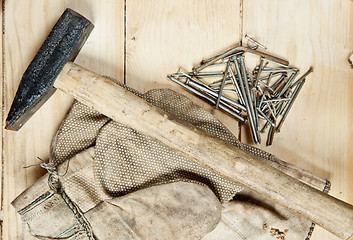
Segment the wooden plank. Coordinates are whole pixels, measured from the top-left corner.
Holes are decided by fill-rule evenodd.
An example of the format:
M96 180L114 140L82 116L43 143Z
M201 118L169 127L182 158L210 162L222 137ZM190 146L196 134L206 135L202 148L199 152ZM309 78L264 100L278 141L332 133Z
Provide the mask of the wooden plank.
M124 1L106 1L103 5L101 2L92 0L88 1L27 0L11 1L5 0L5 45L4 52L5 56L4 83L4 102L5 114L7 114L16 91L22 74L36 53L49 32L64 10L69 7L80 13L89 19L95 24L95 28L77 58L76 62L94 71L122 80L123 76L124 56ZM34 239L30 235L10 204L12 200L24 190L35 182L45 171L38 170L34 167L25 169L22 167L38 163L37 157L48 159L50 142L58 126L64 117L72 102L72 98L57 91L52 97L19 132L5 131L4 136L4 194L4 239Z
M215 111L212 106L202 101L167 79L167 75L178 71L179 67L186 71L191 71L193 66L198 66L201 60L222 52L239 42L239 1L227 0L214 1L210 0L193 1L183 0L176 1L172 0L156 0L152 1L144 0L128 0L126 6L127 17L126 26L126 84L142 92L155 88L170 88L186 95L198 104L209 110L218 117L222 118L223 122L236 134L238 133L238 123L228 115L220 111Z
M314 72L307 80L280 133L275 135L274 144L270 147L261 147L287 161L312 172L320 177L329 179L332 183L331 194L353 204L353 189L351 173L353 169L352 128L353 118L351 108L353 93L352 71L347 61L347 57L353 48L352 33L352 9L353 1L336 1L302 0L298 1L282 0L273 1L268 0L262 1L249 0L244 2L244 34L249 34L268 47L269 51L287 59L293 65L298 67L303 74L310 66L314 66ZM312 239L338 239L325 231L317 228Z
M0 142L0 148L1 152L0 161L0 197L0 210L2 219L1 220L0 235L0 239L4 239L2 238L3 220L4 219L3 212L3 162L4 161L2 151L3 147L3 128L1 127L0 131L0 135L2 139ZM0 87L0 98L2 102L3 96L3 34L0 39L0 47L1 45L0 52L1 52L0 67L1 77L2 81ZM0 5L2 6L0 8L1 12L0 25L3 30L3 18L4 14L3 9L4 11L3 1ZM3 106L1 103L1 111L0 115L2 120L3 120Z

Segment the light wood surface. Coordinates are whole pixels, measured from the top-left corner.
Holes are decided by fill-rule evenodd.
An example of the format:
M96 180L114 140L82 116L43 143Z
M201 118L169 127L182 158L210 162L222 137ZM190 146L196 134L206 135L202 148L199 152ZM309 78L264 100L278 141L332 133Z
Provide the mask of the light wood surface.
M167 74L175 73L180 68L190 72L193 66L199 65L201 60L222 52L240 42L239 35L239 2L231 0L199 0L195 1L183 0L141 0L127 0L126 5L126 84L142 92L155 88L170 88L186 95L200 105L213 112L217 117L222 119L224 123L228 123L227 127L237 135L238 131L238 123L227 114L214 110L211 106L178 86L166 78Z
M128 85L142 91L157 87L168 87L184 93L211 111L227 125L235 134L239 134L237 122L228 116L215 110L166 79L168 73L176 72L179 66L188 71L202 59L218 53L239 42L239 32L248 33L267 46L269 51L287 59L303 73L309 66L314 65L314 73L308 79L280 133L275 135L274 146L265 149L282 158L314 173L321 177L330 179L332 183L331 194L353 204L353 188L350 184L353 180L353 153L350 147L353 140L352 127L353 117L350 105L353 99L353 86L352 71L347 62L348 53L353 50L352 31L353 2L348 0L309 1L269 0L264 1L244 0L243 7L243 28L240 27L240 1L172 0L126 0L126 23L124 23L124 0L97 1L20 0L5 0L4 71L4 111L6 115L18 85L21 76L53 25L66 7L70 7L92 20L96 27L78 57L76 61L87 68L121 80L125 78ZM44 172L33 168L23 169L23 167L37 162L36 157L47 159L51 138L73 100L64 94L56 93L19 133L15 133L4 131L3 136L4 185L3 206L5 217L3 224L3 239L31 239L25 227L10 205L11 201L21 192L35 181ZM326 231L317 228L312 239L332 240L337 239ZM246 141L246 131L242 128L242 141ZM125 71L124 77L124 46L126 42Z

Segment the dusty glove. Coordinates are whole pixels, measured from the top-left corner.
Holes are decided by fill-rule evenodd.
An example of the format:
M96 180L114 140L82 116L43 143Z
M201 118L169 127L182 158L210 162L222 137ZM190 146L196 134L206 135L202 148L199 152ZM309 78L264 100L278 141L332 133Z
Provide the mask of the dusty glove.
M194 191L201 187L208 189L209 194L204 199L212 199L213 194L225 205L220 223L214 231L205 236L205 239L262 239L269 236L277 237L288 228L286 239L301 239L307 236L311 223L263 199L258 200L267 206L266 210L261 206L248 204L240 201L227 204L241 188L237 183L233 183L186 159L156 141L133 130L119 123L115 122L76 102L55 136L52 146L50 162L52 167L59 166L61 173L65 172L66 162L71 159L69 172L58 180L63 191L55 195L52 189L43 193L44 186L48 186L48 180L44 178L16 199L14 206L35 235L58 237L65 239L77 239L77 235L85 239L90 235L98 237L97 239L108 239L112 230L105 232L105 226L112 227L110 223L116 221L120 223L136 221L134 213L124 214L125 219L117 221L115 216L120 216L118 207L111 200L139 196L141 191L151 191L155 189L168 192L167 188L160 188L165 185L172 186L170 181L188 180L187 186L195 185ZM153 90L143 95L132 90L137 95L168 112L177 118L188 122L256 156L288 174L316 187L321 187L323 181L308 173L299 170L282 162L270 154L246 144L242 144L211 114L194 104L187 98L170 90ZM209 211L210 215L199 221L195 218L185 218L196 226L198 231L184 229L188 236L176 230L175 239L199 239L214 228L218 220L219 213L202 208L195 211ZM151 234L158 239L165 239L163 234L139 232L132 225L125 225L141 239L152 239ZM200 207L198 202L205 203L191 194L190 199L186 198L182 205L188 204L192 207L185 208L185 212L189 213ZM165 223L172 228L168 231L175 233L174 228L179 229L180 224L170 224L176 219L171 219ZM220 211L218 201L206 205ZM105 225L100 221L105 214L111 218ZM277 222L278 212L287 217ZM170 204L176 196L171 193ZM98 209L104 205L102 214ZM92 164L87 165L87 157ZM163 224L159 230L166 229ZM235 196L234 201L238 201L239 197ZM278 235L272 236L272 230ZM118 223L117 230L122 227ZM146 238L138 235L145 234ZM142 208L141 212L148 210ZM157 199L149 199L153 202ZM201 228L200 223L205 224Z
M48 174L41 179L17 198L13 203L16 209L28 226L31 233L39 239L89 239L87 231L97 240L134 239L199 239L216 227L220 220L222 205L211 190L203 184L198 183L178 181L159 185L139 190L121 197L112 197L105 193L100 184L94 184L93 165L93 147L71 158L69 170L66 175L60 178L60 183L66 194L65 198L48 188ZM59 166L59 173L65 171L66 163ZM78 215L73 213L79 211Z

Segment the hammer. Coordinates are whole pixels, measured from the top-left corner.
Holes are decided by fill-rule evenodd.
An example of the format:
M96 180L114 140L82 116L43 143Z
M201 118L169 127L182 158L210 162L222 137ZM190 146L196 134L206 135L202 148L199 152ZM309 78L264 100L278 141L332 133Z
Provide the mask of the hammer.
M124 124L164 144L183 156L233 182L239 182L245 186L291 210L326 229L342 239L349 239L353 233L353 206L317 190L289 176L265 163L259 158L250 154L191 125L175 118L162 110L148 103L132 93L108 79L71 62L76 56L94 26L86 18L67 8L58 21L24 74L17 92L6 122L6 128L12 130L18 130L29 118L57 88L71 95L77 100L116 121Z
M55 92L54 81L66 63L74 60L93 29L94 25L88 20L76 12L70 9L66 9L51 31L47 38L32 61L23 75L18 89L7 118L5 128L11 130L18 130Z

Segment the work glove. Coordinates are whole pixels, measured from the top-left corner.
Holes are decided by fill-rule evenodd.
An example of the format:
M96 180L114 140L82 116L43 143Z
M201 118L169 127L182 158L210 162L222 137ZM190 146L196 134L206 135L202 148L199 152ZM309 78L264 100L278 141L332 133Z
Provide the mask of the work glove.
M285 237L285 239L306 239L312 233L312 223L299 217L245 189L238 183L233 183L187 159L155 140L108 118L75 101L71 110L54 137L49 164L42 164L50 173L16 199L13 204L28 226L33 235L49 238L76 239L78 235L84 239L248 239L269 239ZM192 103L189 99L171 90L165 89L158 89L142 94L127 88L138 96L170 113L176 118L190 123L256 156L275 167L300 180L319 188L325 187L325 181L286 163L261 150L239 142L213 115ZM46 193L42 191L44 185L48 185ZM180 209L176 215L174 210ZM160 195L166 197L158 199Z
M49 173L43 177L30 188L16 199L13 204L27 225L32 234L39 239L91 239L103 240L130 239L200 239L207 233L213 230L220 221L222 205L210 188L202 183L181 180L153 186L130 193L120 197L113 197L107 194L99 183L95 181L93 172L94 158L94 148L92 147L71 158L69 169L65 175L60 177L59 183L65 194L50 188L48 184ZM66 172L67 162L58 167L58 174Z

